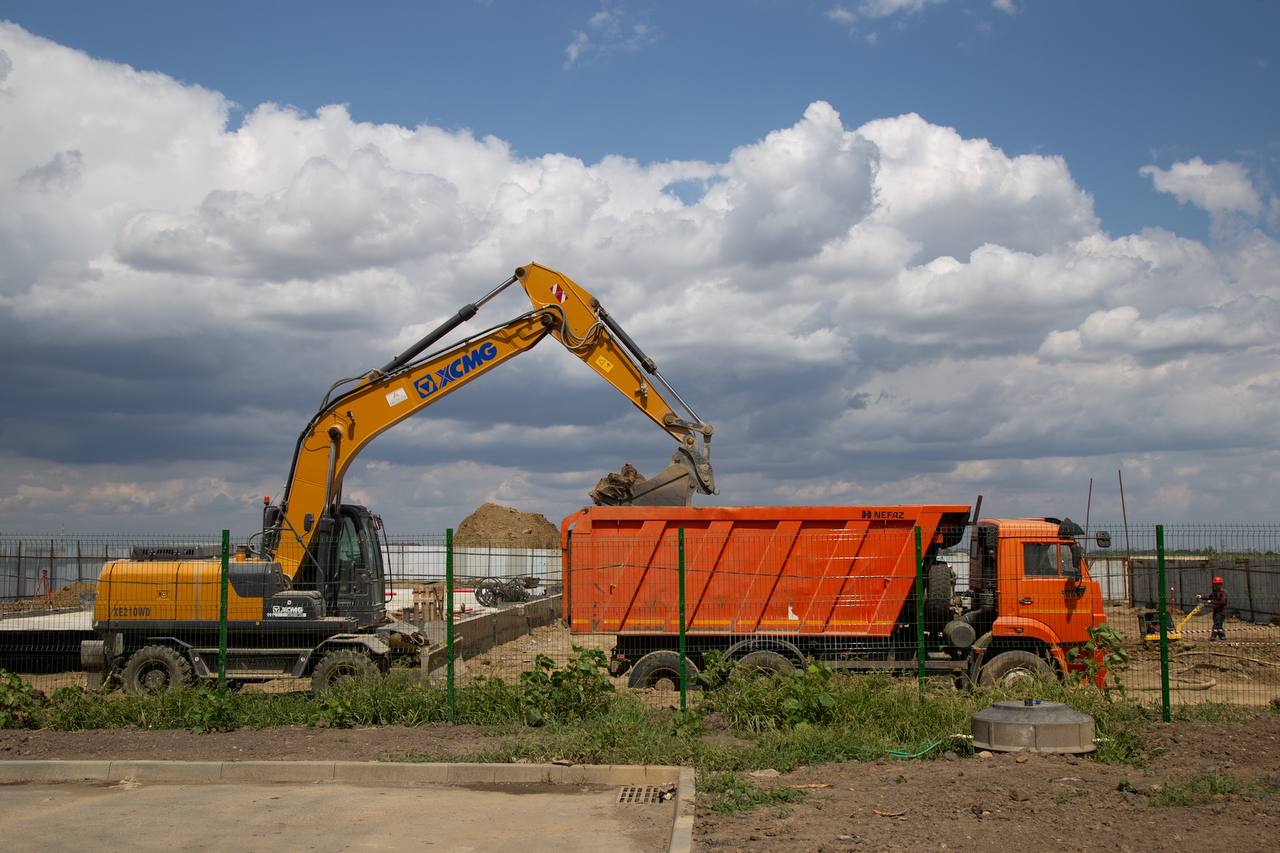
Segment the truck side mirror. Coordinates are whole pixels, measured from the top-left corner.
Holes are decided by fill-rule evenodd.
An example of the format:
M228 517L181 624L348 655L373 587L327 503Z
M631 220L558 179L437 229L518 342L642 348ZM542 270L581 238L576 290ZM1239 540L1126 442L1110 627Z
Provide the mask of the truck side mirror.
M1111 548L1111 537L1108 531L1098 531L1096 534L1096 543L1099 548L1106 549Z

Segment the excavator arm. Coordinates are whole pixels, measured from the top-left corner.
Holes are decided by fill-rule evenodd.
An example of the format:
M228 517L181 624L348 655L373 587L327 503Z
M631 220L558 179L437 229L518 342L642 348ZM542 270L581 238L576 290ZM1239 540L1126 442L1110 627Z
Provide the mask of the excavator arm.
M343 477L358 454L370 441L402 421L551 336L608 382L678 443L671 465L647 481L627 464L620 474L608 474L590 494L597 504L688 504L694 489L710 495L716 491L708 454L713 428L699 418L662 377L654 364L590 293L562 274L534 263L516 269L515 274L476 303L470 304L387 364L360 377L336 383L299 438L280 507L268 507L263 526L275 529L276 557L290 578L296 573L317 530L332 522L341 499ZM529 313L433 353L422 353L475 314L487 302L516 281L520 283L534 307ZM673 396L687 414L680 416L658 388Z

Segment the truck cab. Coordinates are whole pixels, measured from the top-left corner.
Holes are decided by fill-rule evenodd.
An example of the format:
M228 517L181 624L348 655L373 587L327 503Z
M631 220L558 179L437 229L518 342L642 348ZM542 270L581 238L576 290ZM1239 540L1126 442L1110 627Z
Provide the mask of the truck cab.
M970 544L969 591L973 609L964 616L980 636L975 646L994 655L994 650L1016 648L1035 650L1055 660L1064 671L1074 668L1062 650L1089 642L1089 630L1106 622L1100 585L1090 577L1080 540L1085 531L1069 519L1044 518L1040 519L983 519L975 526ZM1098 533L1098 545L1109 547L1109 535Z

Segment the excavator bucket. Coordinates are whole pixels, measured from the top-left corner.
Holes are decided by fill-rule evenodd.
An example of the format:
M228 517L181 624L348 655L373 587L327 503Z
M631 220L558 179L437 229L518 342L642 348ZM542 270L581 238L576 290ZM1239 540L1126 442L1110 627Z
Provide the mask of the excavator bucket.
M695 472L690 468L691 463L678 453L670 464L651 478L646 478L630 463L624 464L619 472L606 474L588 494L596 505L627 506L690 506L695 488Z

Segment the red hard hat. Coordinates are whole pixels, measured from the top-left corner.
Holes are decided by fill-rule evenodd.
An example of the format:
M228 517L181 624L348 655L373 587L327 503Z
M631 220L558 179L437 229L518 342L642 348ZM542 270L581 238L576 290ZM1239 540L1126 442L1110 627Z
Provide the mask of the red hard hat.
M1223 578L1219 576L1215 576L1212 580L1212 584L1224 584Z

